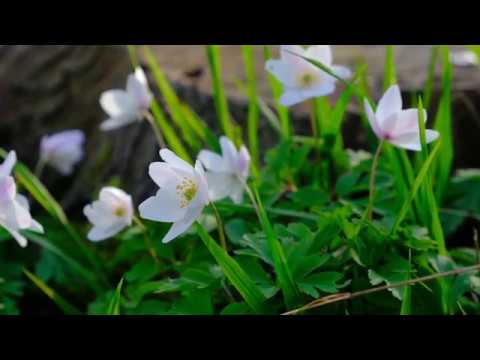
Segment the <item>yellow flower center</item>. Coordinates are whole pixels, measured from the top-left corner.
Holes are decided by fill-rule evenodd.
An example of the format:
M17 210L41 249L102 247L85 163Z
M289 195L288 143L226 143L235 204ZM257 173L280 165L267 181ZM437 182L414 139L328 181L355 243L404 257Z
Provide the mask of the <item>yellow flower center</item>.
M187 207L190 203L195 197L198 191L198 187L196 183L192 180L187 178L184 178L182 182L176 187L177 193L180 197L181 198L180 203L180 207L183 208Z
M313 85L316 80L317 80L317 76L315 74L308 72L304 72L299 75L297 81L298 86L302 88L307 88Z
M126 216L126 209L122 207L117 207L114 212L114 215L118 217L122 217Z

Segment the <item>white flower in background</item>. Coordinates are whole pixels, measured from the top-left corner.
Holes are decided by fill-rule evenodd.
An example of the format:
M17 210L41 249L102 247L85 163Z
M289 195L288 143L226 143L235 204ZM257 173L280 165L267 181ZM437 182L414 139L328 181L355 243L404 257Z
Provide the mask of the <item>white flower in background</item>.
M27 246L27 241L25 237L19 233L22 230L29 230L41 233L44 232L43 227L31 217L28 201L25 197L17 193L15 181L11 174L17 160L16 153L11 151L5 161L0 167L0 225L12 235L22 248Z
M246 147L242 146L238 152L231 140L226 137L220 137L220 143L222 152L222 156L207 150L202 150L199 154L198 158L207 170L206 177L209 189L210 200L215 201L230 197L234 203L241 203L243 196L246 181L249 175L250 157L249 153Z
M40 153L41 161L51 166L65 176L69 175L73 172L74 166L84 157L84 151L83 147L85 142L85 134L80 130L69 130L48 136L44 136L41 141L40 148Z
M421 151L421 146L418 111L417 109L412 109L402 110L402 100L400 90L397 85L393 85L386 92L378 104L376 113L374 113L372 108L367 100L365 100L365 110L372 128L377 137L390 143L397 147L415 151ZM426 140L427 144L432 142L439 138L439 132L432 130L426 130ZM426 122L427 114L424 110L424 116Z
M173 225L163 239L163 243L167 243L184 233L188 231L193 224L201 215L204 208L209 202L208 191L208 187L203 167L198 160L194 167L178 157L174 153L167 149L161 149L160 155L164 162L156 162L151 164L149 168L149 175L160 188L156 195L143 202L139 207L140 216L145 219L160 222L173 223Z
M329 45L313 45L306 49L298 45L281 45L281 59L277 60L269 60L266 64L266 69L276 77L284 85L284 93L280 99L280 103L285 106L291 106L312 98L330 95L335 91L335 87L336 79L302 58L291 53L291 52L318 61L330 69L337 75L343 78L347 78L351 76L351 72L347 67L332 65L332 53Z
M93 225L93 227L87 236L89 240L97 242L113 237L124 229L132 224L133 216L133 205L131 196L119 189L114 187L105 187L100 192L98 200L89 205L84 208L84 214Z
M464 51L460 51L452 52L450 55L450 59L452 64L456 66L463 67L479 65L480 61L477 55L473 52L469 50L462 50Z
M100 103L103 109L110 117L110 118L101 124L101 130L107 131L119 128L143 119L144 115L149 109L153 97L148 85L148 81L144 72L139 66L133 74L128 75L126 90L115 89L104 92L100 98Z
M352 167L353 168L357 166L364 161L371 159L373 157L371 153L363 150L360 150L356 151L351 149L347 149L346 152L348 156L351 168Z

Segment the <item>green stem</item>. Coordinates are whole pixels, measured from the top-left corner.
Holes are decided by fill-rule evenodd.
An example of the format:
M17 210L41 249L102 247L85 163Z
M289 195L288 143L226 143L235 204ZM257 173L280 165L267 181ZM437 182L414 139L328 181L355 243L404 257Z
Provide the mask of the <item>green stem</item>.
M137 224L141 229L144 235L145 242L146 246L148 249L150 254L156 263L159 264L160 262L158 255L153 245L152 239L151 239L149 235L148 230L141 220L135 215L133 218L135 224Z
M214 204L215 203L211 202L210 205L214 213L216 219L220 241L222 248L226 251L224 252L228 252L228 250L224 231L223 222L221 218L220 214L217 208Z
M369 185L369 200L368 204L367 211L368 220L372 221L373 215L373 206L375 187L375 182L379 159L383 148L384 143L383 139L378 146L377 150L373 159L371 171L371 173Z
M158 143L161 148L166 148L166 145L162 134L159 128L158 127L156 122L151 113L147 111L144 115L147 120L150 124L152 128L153 129Z

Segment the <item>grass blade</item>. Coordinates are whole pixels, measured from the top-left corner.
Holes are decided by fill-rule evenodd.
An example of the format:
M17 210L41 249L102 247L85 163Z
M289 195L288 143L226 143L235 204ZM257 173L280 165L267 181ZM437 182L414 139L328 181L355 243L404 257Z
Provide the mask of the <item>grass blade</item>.
M235 127L233 123L229 112L227 100L224 91L221 72L221 55L219 45L207 45L207 55L212 78L214 102L221 128L225 135L234 141L238 145Z
M292 131L290 121L290 117L288 108L280 104L280 98L282 94L283 89L280 83L272 74L268 73L267 76L272 92L276 110L281 124L282 133L285 138L290 138ZM264 45L264 57L265 63L272 58L270 47L268 45Z
M442 46L441 50L442 52L443 69L442 82L442 95L438 112L435 121L435 130L439 131L442 137L442 147L439 155L442 160L436 164L436 168L434 172L436 184L436 195L437 203L441 204L446 187L448 183L452 168L454 155L453 132L451 101L452 68L450 60L449 50L447 46Z
M251 45L242 45L242 51L245 67L247 83L249 103L248 108L248 120L247 124L248 130L248 143L254 169L258 169L260 160L258 136L260 112L258 101L257 86L253 49Z
M385 64L384 71L384 90L386 90L391 86L397 83L395 64L394 57L394 46L390 45L387 45L386 48Z
M196 135L202 141L207 144L210 148L216 150L214 151L220 152L220 148L217 137L215 135L200 117L192 108L185 104L182 104L181 107L185 120Z
M71 304L57 293L40 279L30 272L25 269L23 271L26 276L48 297L63 311L65 315L82 315L81 311L77 309L74 305Z
M187 121L185 119L181 107L181 103L170 83L160 66L155 56L152 51L148 46L144 46L143 51L154 76L156 83L164 99L171 117L176 126L181 130L182 137L185 141L193 150L198 151L200 150L200 145L194 133L190 128Z
M433 150L424 163L413 184L413 186L408 197L404 202L402 207L399 212L391 231L391 235L395 235L399 227L407 214L409 209L419 190L421 185L425 180L432 165L433 161L438 153L441 145L441 140L436 145Z
M255 313L260 314L265 313L264 303L265 297L254 283L236 261L225 252L199 223L196 223L197 232L207 248L215 259L228 279Z
M439 214L439 210L437 204L432 184L431 175L429 170L423 188L426 195L426 205L423 212L429 215L430 220L427 224L432 235L437 240L439 255L443 256L447 256L448 254L445 242L445 238ZM425 162L428 157L428 149L426 139L426 133L425 122L422 99L419 97L419 120L420 136L422 147L422 155Z
M266 213L257 190L253 188L258 208L258 214L264 232L267 238L268 245L273 259L275 271L279 285L279 286L284 294L286 304L288 308L292 308L297 305L299 293L289 268L283 248L275 233Z
M167 144L170 148L174 152L185 161L192 163L192 159L183 145L182 142L168 122L161 108L156 100L154 99L151 104L151 110L157 125L161 130Z
M123 278L122 278L117 286L116 290L108 306L107 311L107 315L120 315L120 314L121 292L124 280Z

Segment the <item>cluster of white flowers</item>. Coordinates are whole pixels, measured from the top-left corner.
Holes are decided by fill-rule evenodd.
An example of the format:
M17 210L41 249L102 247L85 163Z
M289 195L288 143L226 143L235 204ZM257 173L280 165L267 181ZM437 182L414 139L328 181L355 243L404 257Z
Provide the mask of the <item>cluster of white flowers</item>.
M220 141L222 155L206 150L201 151L194 167L167 149L162 149L159 154L163 161L150 164L149 175L159 188L157 193L139 205L140 218L148 220L173 224L163 239L163 243L168 243L189 230L193 223L199 219L205 207L211 202L229 198L237 204L242 201L249 174L250 156L246 147L242 145L238 151L230 139L222 137ZM334 92L337 79L316 67L302 57L313 59L323 64L339 77L347 79L352 75L347 67L333 65L331 48L327 45L313 45L306 49L297 45L282 45L280 59L267 61L266 67L283 85L284 93L279 101L285 106L291 106L312 98L329 95ZM421 150L418 110L414 109L403 110L400 89L395 85L390 88L381 99L375 113L366 99L365 110L373 131L378 138L400 148L417 151ZM110 90L101 95L100 104L109 117L100 127L104 131L113 130L143 119L147 115L153 98L145 74L141 68L137 68L134 73L128 76L126 90ZM87 237L92 241L100 241L113 237L131 224L135 216L132 198L120 189L105 186L100 192L99 199L84 208L84 213L93 226ZM22 247L27 245L26 239L20 234L20 230L31 230L43 232L43 227L31 218L27 200L16 192L16 187L11 172L16 161L16 154L12 151L0 168L0 225L9 231ZM84 134L78 130L71 130L42 138L40 155L41 163L48 164L64 175L71 174L74 167L83 157ZM426 130L427 144L439 138L438 131Z

